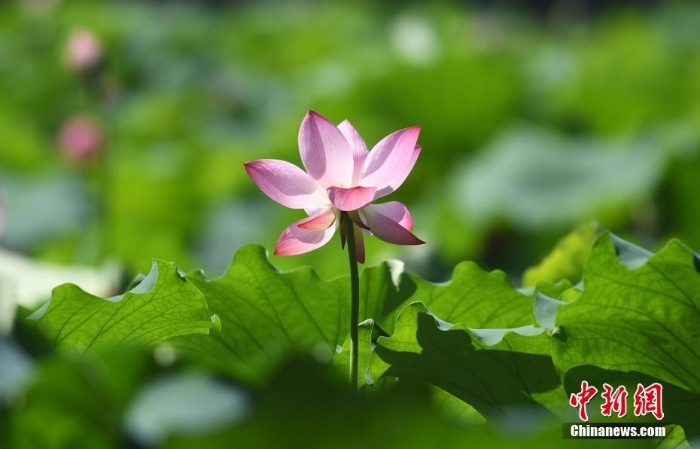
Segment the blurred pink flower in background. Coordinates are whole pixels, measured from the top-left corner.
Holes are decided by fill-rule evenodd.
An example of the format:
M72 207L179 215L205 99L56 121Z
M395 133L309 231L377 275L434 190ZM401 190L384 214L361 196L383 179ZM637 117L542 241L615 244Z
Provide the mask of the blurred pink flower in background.
M79 115L71 118L66 122L62 126L58 133L58 145L63 156L70 161L79 162L88 162L96 158L103 146L104 142L104 137L101 124L93 117L85 115Z
M356 225L354 229L358 262L364 262L365 257L362 230L387 242L402 245L416 245L424 243L410 232L413 228L413 221L407 207L396 201L379 204L370 203L395 191L404 181L412 169L421 150L416 144L421 127L405 128L386 136L369 151L363 139L347 120L336 126L327 119L313 111L309 111L302 123L299 134L299 145L301 157L306 172L286 161L270 159L255 160L245 164L248 174L263 192L276 202L293 209L304 209L308 216L286 228L276 244L275 255L294 255L308 252L326 244L340 225L341 211L345 211ZM341 242L345 242L344 227L341 227Z
M91 31L85 28L81 28L73 31L69 37L65 51L66 62L71 69L77 72L87 72L97 67L101 61L103 56L103 51L101 43Z

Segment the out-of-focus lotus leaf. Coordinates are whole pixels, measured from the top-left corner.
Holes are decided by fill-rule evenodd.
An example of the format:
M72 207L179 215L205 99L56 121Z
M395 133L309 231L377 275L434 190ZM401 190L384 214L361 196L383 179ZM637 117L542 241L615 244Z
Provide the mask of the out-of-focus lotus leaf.
M597 233L598 224L592 223L581 225L561 239L551 253L547 256L537 265L527 269L523 275L523 286L533 286L542 281L556 282L563 279L576 283L581 279L584 266Z
M506 131L484 150L480 156L456 170L449 188L453 206L462 214L462 219L474 221L484 226L502 220L522 230L543 229L558 227L604 214L606 218L618 221L625 216L623 207L644 199L658 183L663 173L664 155L649 141L607 143L589 139L571 140L546 130L528 127L519 127Z

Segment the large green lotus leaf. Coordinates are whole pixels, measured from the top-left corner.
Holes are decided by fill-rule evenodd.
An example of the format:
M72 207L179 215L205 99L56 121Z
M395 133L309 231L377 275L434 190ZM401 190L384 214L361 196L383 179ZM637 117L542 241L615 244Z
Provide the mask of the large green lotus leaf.
M532 289L519 290L513 287L505 273L499 270L489 272L481 269L475 262L461 262L455 269L450 282L438 284L429 282L417 276L404 273L400 264L390 263L368 270L363 273L361 290L364 308L387 332L392 333L395 327L396 317L403 307L412 302L420 302L426 305L434 314L451 323L461 323L472 328L514 328L533 324L533 303L535 294ZM536 289L546 290L548 295L557 295L570 287L571 283L563 282L556 284L542 282Z
M251 381L261 381L261 376L292 352L311 352L321 359L333 360L338 369L345 371L349 368L349 321L350 277L343 276L330 280L322 280L311 267L304 267L282 273L269 263L264 247L251 245L240 248L226 273L220 279L208 280L200 270L187 276L206 296L210 307L221 319L222 331L208 336L189 336L175 340L179 349L228 374L234 373ZM391 261L363 270L360 282L360 315L362 319L380 317L393 328L396 311L406 303L416 290L417 279L403 272L403 265L399 262ZM373 342L382 331L374 323L360 329L361 366L358 373L360 384L365 384L364 375ZM425 282L426 288L434 284Z
M431 311L441 318L452 323L460 323L472 328L487 329L508 329L533 325L533 303L539 292L555 297L572 287L568 280L555 284L545 281L539 282L536 289L519 290L513 287L505 273L499 270L490 272L482 270L478 265L472 262L463 262L456 267L450 282L438 284L429 282L417 276L404 272L402 263L398 261L388 261L378 266L365 269L361 279L361 316L372 317L375 321L373 335L370 342L362 342L360 351L364 345L376 342L378 324L389 333L394 332L398 313L412 302L418 301L426 305ZM360 384L365 381L361 365ZM339 353L336 358L343 364ZM369 333L365 332L364 336L369 338Z
M378 339L376 348L370 359L370 371L373 381L389 376L432 384L465 401L482 414L490 418L517 421L523 417L523 411L532 407L543 416L547 415L545 408L561 415L568 406L564 391L549 354L550 342L543 328L538 328L531 325L512 329L471 329L463 324L451 325L437 318L421 303L414 303L403 309L398 319L395 332L391 337Z
M700 436L700 429L695 418L700 408L700 258L678 241L673 240L655 255L634 246L608 233L603 233L594 247L584 272L584 287L574 302L560 303L556 311L556 324L551 355L559 373L565 380L568 393L579 392L582 379L591 383L600 380L595 386L600 389L603 381L612 384L617 378L633 392L638 382L647 385L658 381L665 387L663 405L668 421L682 426L687 438ZM604 369L604 375L600 375L595 369Z
M234 373L254 381L261 380L260 376L292 352L312 352L322 359L335 359L335 366L347 367L349 319L349 278L344 276L328 281L320 279L309 267L281 273L270 264L262 247L251 245L239 250L226 274L217 280L207 280L200 271L187 276L205 295L213 312L222 318L222 331L205 337L193 335L177 339L176 344L180 349L229 374ZM532 325L534 293L515 290L503 271L486 272L473 263L463 263L456 268L452 281L446 284L434 284L403 272L402 263L393 261L363 270L361 281L361 318L370 318L389 333L393 332L398 311L412 301L421 301L446 320L477 328L506 329ZM372 332L362 332L360 384L363 384L367 357L378 334L378 326ZM545 284L556 293L570 285Z
M256 245L251 245L240 248L226 273L218 279L209 280L200 272L194 272L187 276L205 295L212 310L220 317L222 325L221 332L205 336L190 336L175 340L179 349L198 357L209 365L254 381L292 352L311 352L319 358L330 361L338 345L342 345L349 331L349 277L342 277L328 281L319 278L312 268L304 267L288 272L279 272L269 263L264 248Z
M584 288L578 300L557 309L553 357L558 370L562 375L575 366L592 365L612 370L641 372L696 393L700 392L700 273L700 258L677 240L671 241L661 250L653 255L608 233L603 233L595 244L584 272Z
M96 348L123 345L152 345L177 336L192 334L208 334L210 329L218 327L218 318L210 315L204 295L190 282L180 275L176 266L170 263L155 260L150 272L141 283L124 295L104 299L90 294L73 284L65 284L55 288L49 301L30 318L36 320L36 325L57 348L68 353L80 355Z

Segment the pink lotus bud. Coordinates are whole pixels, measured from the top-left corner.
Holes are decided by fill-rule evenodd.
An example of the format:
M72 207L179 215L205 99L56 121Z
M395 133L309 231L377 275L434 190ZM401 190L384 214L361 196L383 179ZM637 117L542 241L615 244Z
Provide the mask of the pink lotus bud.
M85 28L74 30L71 34L66 45L66 61L69 67L77 72L86 72L95 68L101 61L103 54L102 45L91 31Z
M100 123L92 117L88 116L75 116L66 122L59 131L58 136L58 145L64 157L72 161L87 162L95 158L103 146L104 140L103 132Z

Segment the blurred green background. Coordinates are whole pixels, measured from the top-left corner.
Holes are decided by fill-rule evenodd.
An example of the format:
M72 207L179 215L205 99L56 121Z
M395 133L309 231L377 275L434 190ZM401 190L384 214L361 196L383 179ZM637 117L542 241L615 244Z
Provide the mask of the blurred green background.
M408 269L432 280L446 280L456 262L471 258L486 268L502 268L517 279L525 268L537 263L565 233L588 220L654 250L670 237L678 237L695 249L700 249L700 149L700 5L695 2L646 2L642 8L599 2L446 2L427 5L420 2L145 2L28 0L0 3L0 191L6 205L7 221L0 245L34 258L64 264L97 265L115 258L129 275L148 271L152 257L173 261L185 270L203 268L211 278L224 271L237 248L248 243L261 243L271 252L282 230L304 213L286 209L267 198L247 176L242 163L256 158L280 158L300 165L296 134L307 109L314 109L336 123L349 118L370 146L398 128L421 124L423 152L405 184L387 200L402 200L414 215L415 233L428 243L421 247L397 247L368 238L368 265L394 256L406 260ZM272 257L272 263L284 270L311 263L326 278L346 272L338 238L304 257Z

